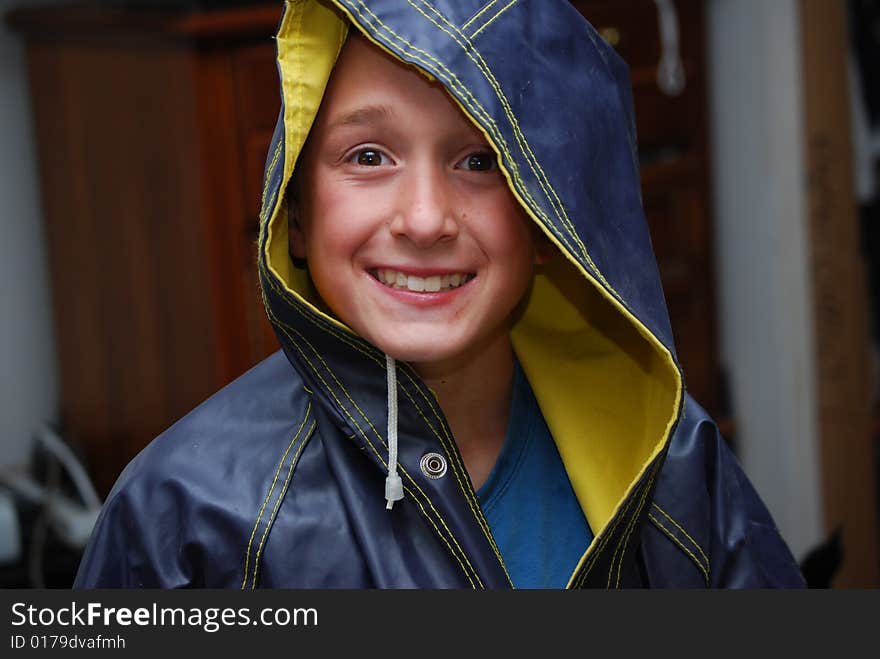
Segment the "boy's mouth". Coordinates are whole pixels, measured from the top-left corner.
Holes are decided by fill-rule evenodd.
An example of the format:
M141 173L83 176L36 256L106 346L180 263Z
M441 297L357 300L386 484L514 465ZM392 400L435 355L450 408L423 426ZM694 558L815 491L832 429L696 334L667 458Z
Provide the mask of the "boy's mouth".
M390 288L422 293L444 292L458 288L474 278L475 273L454 272L424 276L409 275L392 269L379 268L369 271L371 275L381 283Z

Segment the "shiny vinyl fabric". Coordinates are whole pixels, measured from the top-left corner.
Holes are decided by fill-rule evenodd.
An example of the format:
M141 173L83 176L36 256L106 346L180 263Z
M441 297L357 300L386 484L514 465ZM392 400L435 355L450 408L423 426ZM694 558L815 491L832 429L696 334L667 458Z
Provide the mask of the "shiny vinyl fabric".
M565 257L560 267L539 275L528 311L512 333L515 347L558 444L568 473L596 536L571 577L568 587L800 587L804 579L769 515L707 414L685 393L641 203L630 85L625 64L566 1L299 0L287 3L278 38L284 105L267 162L260 240L260 273L267 310L284 348L215 395L150 444L127 467L108 498L76 578L77 587L380 588L508 588L512 586L437 400L408 364L397 364L399 463L405 497L390 511L385 509L387 391L384 353L317 308L287 256L284 236L285 192L305 136L306 97L317 103L347 29L355 29L389 53L442 83L495 149L515 197ZM450 467L443 478L428 478L419 467L427 452L441 453ZM560 364L577 363L602 386L560 380ZM551 345L550 332L571 337L561 352ZM621 410L608 422L594 408Z

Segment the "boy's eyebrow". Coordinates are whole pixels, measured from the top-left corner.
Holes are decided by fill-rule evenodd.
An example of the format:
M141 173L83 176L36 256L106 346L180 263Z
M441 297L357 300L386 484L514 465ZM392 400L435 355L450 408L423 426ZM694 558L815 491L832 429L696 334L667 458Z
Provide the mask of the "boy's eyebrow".
M382 105L371 105L355 109L344 114L332 121L328 128L330 130L341 127L366 125L383 122L392 118L394 113L390 107Z

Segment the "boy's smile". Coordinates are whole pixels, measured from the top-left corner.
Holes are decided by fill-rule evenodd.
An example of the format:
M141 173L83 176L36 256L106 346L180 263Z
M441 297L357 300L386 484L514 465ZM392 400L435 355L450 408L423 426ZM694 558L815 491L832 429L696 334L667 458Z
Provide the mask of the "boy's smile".
M508 339L510 315L529 287L537 257L535 229L516 202L498 168L494 151L441 87L354 34L348 40L335 67L296 172L292 199L291 246L294 256L306 259L312 280L326 305L345 323L390 356L422 366L463 364Z

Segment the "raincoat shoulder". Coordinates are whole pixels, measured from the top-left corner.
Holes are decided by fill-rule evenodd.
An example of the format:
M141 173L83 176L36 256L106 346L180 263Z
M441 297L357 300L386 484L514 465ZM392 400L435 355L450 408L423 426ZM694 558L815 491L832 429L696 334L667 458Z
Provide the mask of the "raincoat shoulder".
M642 531L642 552L645 582L653 587L774 588L803 588L805 584L801 571L769 513L715 424L698 404L688 395L682 420L673 436Z
M250 546L252 561L274 510L275 515L289 484L284 482L291 468L291 456L308 438L311 415L306 392L287 359L280 352L271 356L197 407L144 448L125 468L106 500L76 577L75 588L115 588L236 587L242 585L244 564Z

